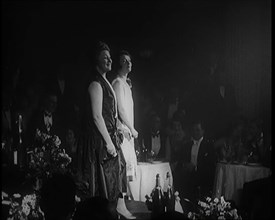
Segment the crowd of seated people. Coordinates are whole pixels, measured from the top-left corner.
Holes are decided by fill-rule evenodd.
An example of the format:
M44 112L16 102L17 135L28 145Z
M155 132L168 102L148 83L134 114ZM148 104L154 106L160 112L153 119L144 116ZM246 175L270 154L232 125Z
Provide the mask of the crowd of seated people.
M170 162L174 181L175 189L179 191L181 197L185 197L193 201L204 195L210 195L213 185L215 166L217 161L260 162L269 167L271 162L271 144L268 139L271 135L263 131L262 122L258 120L238 120L234 123L227 122L220 125L207 117L210 110L204 111L205 105L193 105L195 97L190 97L191 91L181 92L181 88L173 84L174 88L168 88L164 91L158 93L159 97L153 95L139 94L142 99L137 105L141 109L137 109L140 138L155 160L162 159ZM16 82L14 91L8 86L3 87L2 100L2 112L1 131L3 165L11 163L12 157L10 153L15 142L16 120L19 113L23 116L23 141L25 149L32 146L37 128L46 133L61 136L62 146L72 158L70 166L72 173L76 172L77 139L81 114L81 110L73 97L73 88L68 85L63 73L42 82L31 83L27 82ZM220 89L214 91L209 99L220 105L226 96L223 89L216 87ZM228 114L220 112L217 121L221 117ZM221 107L219 112L227 108Z
M143 139L144 147L147 149L145 150L154 157L164 159L166 154L165 144L166 134L161 125L161 117L156 114L152 114L149 119L149 122L147 127L141 134L141 138Z
M2 150L2 157L4 160L2 166L9 166L13 164L12 152L14 147L18 144L18 121L19 115L22 117L21 132L22 143L20 147L23 150L20 153L20 166L23 167L27 166L27 151L31 150L34 146L35 135L37 129L47 134L59 136L62 142L62 147L65 148L69 139L73 136L77 137L80 117L79 114L79 107L73 94L76 93L66 80L64 76L65 73L56 74L57 76L53 77L54 74L44 75L37 77L33 76L31 80L27 80L25 74L18 70L10 73L10 78L6 79L2 91L2 115L1 126L2 130L1 134ZM69 153L73 155L74 149Z
M225 134L215 141L215 149L218 155L220 161L226 162L241 163L245 164L248 163L260 163L266 166L270 161L267 156L270 152L269 146L267 139L265 139L269 137L264 137L264 133L261 121L253 119L254 120L249 120L242 118L235 120L229 127L228 130Z
M151 119L152 115L158 115L157 124L162 128L158 128L165 137L165 144L159 144L163 150L159 149L160 154L158 158L161 158L169 162L173 173L173 179L175 187L180 193L180 195L194 201L200 197L205 196L211 196L214 183L215 166L218 161L223 161L240 163L245 162L257 162L270 167L271 157L271 150L270 136L268 131L264 132L261 120L246 118L238 113L231 89L225 90L222 86L218 86L220 82L216 82L218 89L218 98L210 91L206 92L205 97L208 93L215 97L207 97L220 106L219 111L227 109L226 112L220 112L217 117L218 122L215 121L216 112L208 117L204 114L211 112L209 105L201 106L199 111L192 112L192 105L190 101L188 103L188 96L184 97L184 94L193 94L187 91L182 93L176 89L169 93L170 98L173 93L177 98L175 103L170 108L164 103L168 98L162 97L163 103L159 104L158 108L149 101L155 96L148 96L148 100L142 104L143 111L147 110L147 114L143 113L144 120L145 122L142 131L151 129L148 123ZM199 151L195 153L194 141L196 138L196 131L200 134L198 140L203 136L203 140L197 148ZM193 125L197 118L202 119L201 124ZM151 146L154 142L152 137L150 142L146 141L145 145ZM173 117L168 114L168 109L173 110ZM233 103L228 109L225 105L229 105ZM228 118L221 120L223 116ZM162 92L163 96L168 93ZM179 92L179 97L176 92Z

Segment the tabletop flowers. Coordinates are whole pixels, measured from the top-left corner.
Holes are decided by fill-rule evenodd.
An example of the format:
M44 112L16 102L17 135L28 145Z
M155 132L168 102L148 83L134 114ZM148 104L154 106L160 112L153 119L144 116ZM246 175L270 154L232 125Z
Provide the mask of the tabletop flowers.
M222 195L220 198L216 198L212 199L209 197L205 197L207 198L203 201L199 200L198 203L198 211L196 212L189 212L188 214L188 218L194 220L200 219L227 220L229 219L240 220L242 219L240 215L238 215L237 209L232 207L230 202L225 201L224 197Z
M28 220L32 219L39 220L43 220L44 218L44 214L41 210L38 203L38 196L34 193L26 195L22 198L21 194L17 193L16 193L11 196L5 193L4 199L2 199L2 205L9 205L9 211L7 220ZM3 196L3 191L2 194Z
M66 172L66 169L69 163L71 163L71 158L65 151L65 149L60 148L61 142L58 136L54 135L49 135L44 133L37 129L36 132L36 145L30 155L29 169L36 175L34 176L43 177L48 176L55 172Z

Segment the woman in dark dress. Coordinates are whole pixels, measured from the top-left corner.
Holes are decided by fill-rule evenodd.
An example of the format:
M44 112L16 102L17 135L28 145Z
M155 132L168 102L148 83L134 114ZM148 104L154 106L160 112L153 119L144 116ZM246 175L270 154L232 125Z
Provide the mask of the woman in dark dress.
M111 86L106 77L106 73L110 71L112 63L109 47L104 42L99 42L95 51L96 65L95 75L93 74L92 79L88 81L88 94L82 133L78 146L78 171L79 177L82 181L86 182L88 187L90 196L100 196L106 198L111 202L117 204L116 209L117 213L129 219L135 218L126 208L122 192L126 191L123 187L122 181L126 181L125 161L120 146L122 141L117 129L117 103L114 91Z

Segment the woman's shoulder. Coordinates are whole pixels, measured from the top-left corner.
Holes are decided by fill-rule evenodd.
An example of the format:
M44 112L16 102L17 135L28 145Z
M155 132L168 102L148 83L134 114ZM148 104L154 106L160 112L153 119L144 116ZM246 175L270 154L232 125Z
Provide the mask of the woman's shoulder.
M96 92L96 93L103 89L103 86L100 80L91 80L87 82L88 86L87 84L87 87L86 87L89 92Z
M124 89L125 87L125 86L122 79L118 77L116 77L112 82L112 84L113 88L118 89Z
M102 84L103 79L102 78L99 73L95 72L92 72L87 79L86 82L88 86L88 87L92 84Z
M122 85L123 82L121 78L117 76L117 77L114 78L112 82L112 85L118 84L116 85Z

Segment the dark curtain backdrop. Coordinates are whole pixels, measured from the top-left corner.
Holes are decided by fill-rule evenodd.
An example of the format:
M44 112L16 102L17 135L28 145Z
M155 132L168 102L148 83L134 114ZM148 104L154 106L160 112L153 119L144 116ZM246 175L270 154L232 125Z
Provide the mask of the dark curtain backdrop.
M228 5L226 12L226 19L225 23L226 27L225 36L226 36L225 49L225 64L224 79L233 84L236 92L236 96L238 104L243 114L249 117L261 117L270 128L271 123L271 1L260 1L242 2L234 1Z
M116 2L85 1L81 2L45 1L31 2L1 1L1 26L2 66L8 66L14 70L19 65L26 76L30 81L35 76L43 77L55 73L61 69L65 70L76 90L80 89L84 83L85 75L89 73L90 65L89 51L92 42L98 39L102 39L109 43L115 58L116 51L122 48L127 49L132 53L134 63L132 77L137 93L143 90L144 82L149 80L161 88L168 82L176 81L185 90L191 85L191 81L208 73L211 66L217 62L221 67L221 79L232 85L234 89L239 109L246 117L262 117L269 127L271 123L271 0L210 1L184 0L183 1L151 2L130 2L126 1Z

